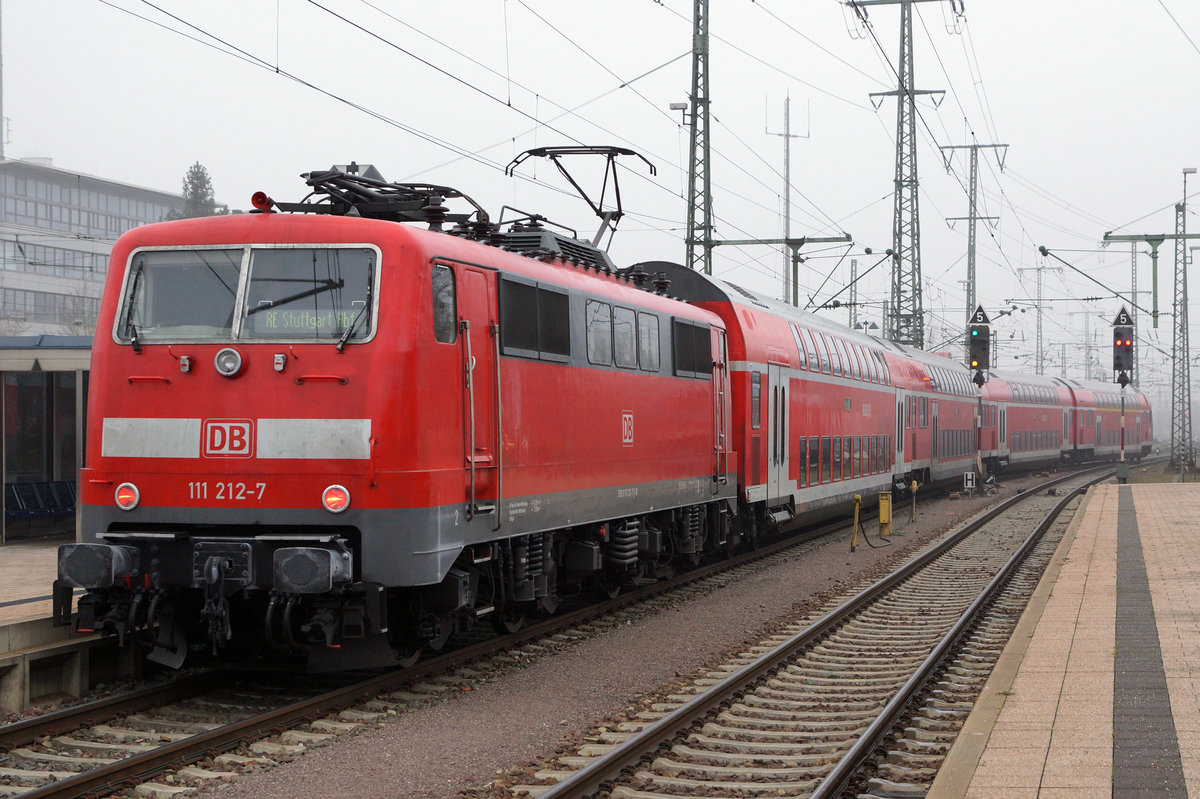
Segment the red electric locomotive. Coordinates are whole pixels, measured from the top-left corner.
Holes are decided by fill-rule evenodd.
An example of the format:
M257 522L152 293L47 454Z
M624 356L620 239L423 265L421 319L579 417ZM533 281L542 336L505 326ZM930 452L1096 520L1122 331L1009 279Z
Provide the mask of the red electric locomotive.
M562 594L588 588L610 593L630 580L655 578L676 557L690 559L730 543L735 494L724 329L716 315L663 296L641 274L618 276L602 252L524 218L503 234L481 211L451 216L442 201L463 196L446 187L404 186L337 169L306 176L323 202L284 205L256 196L262 212L148 225L122 236L114 247L93 353L86 467L81 474L82 541L59 550L60 591L83 587L77 626L123 635L135 629L158 630L152 660L178 666L191 648L232 656L257 649L306 654L313 669L401 662L480 618L514 630L531 610L553 609ZM428 230L395 222L424 221Z

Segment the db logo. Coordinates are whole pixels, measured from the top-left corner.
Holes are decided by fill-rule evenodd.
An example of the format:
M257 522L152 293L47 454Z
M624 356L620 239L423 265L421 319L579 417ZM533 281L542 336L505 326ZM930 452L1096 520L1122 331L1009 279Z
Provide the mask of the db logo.
M217 457L250 458L253 454L252 421L247 419L218 419L214 420L205 420L202 427L203 453L204 457Z
M632 446L634 442L634 415L632 411L622 411L622 440L623 446Z

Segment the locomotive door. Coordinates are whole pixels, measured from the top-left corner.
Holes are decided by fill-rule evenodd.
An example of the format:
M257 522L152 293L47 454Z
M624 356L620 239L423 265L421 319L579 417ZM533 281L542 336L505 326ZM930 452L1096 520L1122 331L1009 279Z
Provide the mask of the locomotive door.
M768 449L769 454L767 494L768 501L791 496L791 492L788 487L788 467L789 463L788 442L788 387L782 366L768 363L768 384L771 388L771 403L769 407L771 440Z
M467 519L472 519L477 514L495 514L494 528L498 529L500 521L499 508L502 491L501 475L503 463L499 443L501 412L499 388L499 329L496 320L496 294L495 275L488 271L460 264L455 266L458 276L459 334L464 396L464 457L467 474Z

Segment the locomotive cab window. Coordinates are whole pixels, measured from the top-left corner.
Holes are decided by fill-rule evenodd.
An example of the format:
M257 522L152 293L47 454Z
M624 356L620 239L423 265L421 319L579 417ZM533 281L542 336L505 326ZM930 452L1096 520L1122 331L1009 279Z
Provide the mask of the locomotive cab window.
M240 338L282 340L359 340L368 336L372 323L371 312L375 253L366 249L337 248L251 248L245 307L245 334Z
M129 264L123 307L117 316L116 339L127 342L174 342L248 340L345 342L366 340L373 334L377 251L366 247L256 247L137 251Z
M243 249L210 249L203 250L148 251L137 253L130 263L124 305L118 319L118 337L125 341L227 340L231 338L236 294L244 253Z
M432 274L432 290L434 335L436 340L443 343L455 343L457 336L457 318L455 277L451 267L441 264L434 264Z

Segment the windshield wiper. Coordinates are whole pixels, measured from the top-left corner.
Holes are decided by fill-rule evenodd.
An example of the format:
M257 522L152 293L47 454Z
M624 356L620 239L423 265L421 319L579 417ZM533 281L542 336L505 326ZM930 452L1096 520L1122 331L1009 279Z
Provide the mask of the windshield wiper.
M132 286L128 296L129 307L126 315L125 326L134 352L140 354L141 347L133 320L136 309L137 292L144 269L144 260L139 259Z
M249 316L262 311L271 310L277 307L302 299L320 294L325 292L343 288L345 284L344 279L335 280L326 279L311 289L272 301L266 301L270 304L262 304L248 310L245 315Z
M339 353L343 351L347 342L354 332L358 324L364 313L370 308L373 301L373 278L371 273L368 273L367 280L365 301L363 305L355 315L348 327L339 339L336 348Z
M349 339L356 329L359 321L369 306L365 303L358 311L345 331L339 339L336 347L337 351L341 352ZM368 304L371 297L368 294Z

